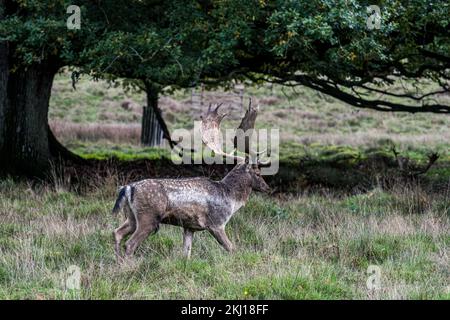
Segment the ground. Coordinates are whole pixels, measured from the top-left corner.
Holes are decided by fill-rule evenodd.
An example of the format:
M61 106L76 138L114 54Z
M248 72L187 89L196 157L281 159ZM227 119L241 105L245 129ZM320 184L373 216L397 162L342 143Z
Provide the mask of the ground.
M230 254L224 251L207 232L196 233L191 261L184 260L182 253L182 230L176 227L162 226L159 232L145 241L134 259L125 265L116 265L113 251L112 231L124 217L111 215L115 182L104 183L104 187L88 195L80 195L62 190L32 190L29 185L4 180L0 185L3 200L0 209L2 216L0 247L0 299L44 299L67 298L108 299L180 299L362 299L371 298L450 299L448 258L449 238L449 209L448 195L427 195L414 188L390 193L376 189L369 193L339 198L329 194L288 196L283 199L254 195L249 202L229 223L227 230L236 247L236 252ZM64 290L63 281L67 275L66 270L73 264L81 269L81 292ZM367 290L368 268L371 264L380 268L380 290Z
M191 260L184 259L182 253L182 230L176 227L162 226L159 232L145 241L134 259L123 265L116 264L113 248L112 232L123 220L123 215L111 215L118 185L141 177L175 175L209 175L218 179L224 172L197 168L175 171L168 158L167 149L139 147L139 125L143 95L138 93L125 94L120 88L82 80L73 92L68 74L62 74L56 79L50 109L51 124L58 138L73 151L98 163L88 174L80 176L75 184L72 176L55 176L52 181L43 183L5 179L0 182L0 299L52 299L56 298L119 299L378 299L394 298L421 299L450 299L449 249L450 245L450 116L391 114L355 110L348 106L305 89L247 88L245 93L254 95L262 105L257 127L277 127L281 128L280 173L267 179L275 192L271 195L253 194L249 202L230 221L227 230L236 248L233 254L226 253L208 233L195 233ZM190 103L190 91L177 91L161 99L162 109L171 129L192 126L191 120L199 115L200 109ZM414 179L400 171L391 151L393 146L419 168L425 165L429 151L439 152L440 158L426 174ZM64 288L71 265L79 267L81 278L81 291ZM224 125L234 126L240 117L236 116Z

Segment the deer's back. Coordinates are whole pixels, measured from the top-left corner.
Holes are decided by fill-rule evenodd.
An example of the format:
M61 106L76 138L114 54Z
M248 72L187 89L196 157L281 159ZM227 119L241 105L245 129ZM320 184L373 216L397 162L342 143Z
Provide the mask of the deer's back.
M224 190L220 183L206 178L185 178L183 179L151 179L143 180L133 184L136 191L135 197L140 206L140 211L159 214L161 218L161 222L169 224L188 226L194 229L203 229L213 225L219 225L223 223L229 214L230 206Z

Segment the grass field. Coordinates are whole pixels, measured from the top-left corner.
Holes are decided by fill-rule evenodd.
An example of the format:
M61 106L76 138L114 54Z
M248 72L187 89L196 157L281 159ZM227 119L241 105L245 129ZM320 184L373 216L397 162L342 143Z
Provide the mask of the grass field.
M134 259L122 265L116 264L113 249L112 232L124 218L110 214L118 185L127 181L113 173L100 178L81 191L74 191L63 179L41 184L9 179L0 181L0 299L349 299L450 299L450 116L389 114L355 110L348 106L305 89L271 89L263 87L246 89L262 104L257 127L277 127L281 129L280 174L271 180L271 184L289 186L271 196L253 194L248 204L231 219L227 230L237 250L231 254L226 253L207 232L195 234L191 261L182 257L182 231L178 227L162 226L158 233L145 241ZM164 158L168 151L163 149L142 148L139 144L139 124L144 95L137 93L125 94L121 89L83 80L77 85L78 91L72 91L68 75L57 77L52 97L50 112L51 125L59 139L75 152L88 158L101 159L115 156L123 161ZM382 154L392 158L392 145L418 165L425 163L427 154L432 151L440 152L440 159L421 180L406 181L395 174L395 165L385 169L371 164L370 182L362 188L359 183L370 171L360 167L367 165L374 154ZM201 111L191 105L189 92L178 91L161 99L161 106L170 128L189 127ZM81 290L66 290L63 285L70 265L79 266L81 274ZM379 287L368 290L367 281L374 278L368 273L369 266L379 268ZM231 127L238 122L239 114L224 124ZM120 106L125 102L132 106L126 110ZM390 184L376 182L387 178Z
M116 265L112 244L112 231L124 218L111 215L111 206L116 187L112 181L86 196L52 188L33 191L29 185L4 180L0 185L2 221L0 235L0 299L45 299L68 298L107 299L170 299L174 298L205 299L374 299L397 298L420 299L450 299L448 258L450 241L448 232L450 207L447 195L427 195L417 186L402 188L393 193L375 189L370 193L338 198L329 194L288 196L283 198L272 198L255 195L246 206L229 222L228 231L238 250L232 254L226 253L208 233L195 233L192 259L188 262L181 256L182 234L180 228L165 226L154 236L150 237L138 251L136 258L124 265ZM81 291L64 290L63 283L67 268L73 264L81 268ZM380 289L368 290L366 284L368 278L367 269L372 264L381 269Z

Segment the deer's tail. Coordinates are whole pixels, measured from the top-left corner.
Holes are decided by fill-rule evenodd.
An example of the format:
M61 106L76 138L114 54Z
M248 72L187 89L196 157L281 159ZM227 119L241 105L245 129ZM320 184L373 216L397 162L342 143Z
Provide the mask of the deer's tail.
M118 196L112 211L113 214L115 214L121 210L126 200L127 188L130 188L130 186L126 185L128 186L121 186L118 190Z

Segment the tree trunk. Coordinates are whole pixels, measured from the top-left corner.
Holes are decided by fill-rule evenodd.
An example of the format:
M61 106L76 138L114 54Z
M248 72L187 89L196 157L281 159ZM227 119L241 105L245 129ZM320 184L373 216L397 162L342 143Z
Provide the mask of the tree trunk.
M4 132L5 126L4 128L5 116L5 108L7 101L7 93L8 69L8 47L6 41L0 41L0 150L4 149L3 148L4 140ZM5 6L3 0L0 0L0 19L3 19ZM1 159L1 152L0 157Z
M162 143L163 133L157 114L154 110L158 110L158 90L153 86L147 86L146 92L147 96L147 106L144 106L143 111L142 123L141 140L141 144L148 146L158 146Z
M26 69L21 68L12 73L9 69L10 62L7 44L0 42L0 174L9 174L36 177L46 177L50 169L52 160L77 160L81 159L62 146L53 135L48 126L48 111L52 85L54 77L58 69L58 65L48 62L30 65Z
M1 78L4 79L6 74L6 97L2 100L1 109L0 127L2 132L2 142L0 146L0 163L3 171L10 173L37 176L42 176L49 168L49 161L51 157L48 140L48 109L53 79L56 70L47 64L31 65L25 70L18 70L13 73L3 70ZM1 91L5 92L5 82L3 82Z
M5 116L7 101L7 91L8 71L8 67L7 60L2 58L6 54L7 50L6 44L0 42L0 160L3 156L2 151L4 146L5 126Z

